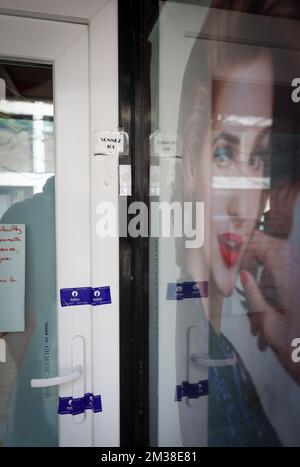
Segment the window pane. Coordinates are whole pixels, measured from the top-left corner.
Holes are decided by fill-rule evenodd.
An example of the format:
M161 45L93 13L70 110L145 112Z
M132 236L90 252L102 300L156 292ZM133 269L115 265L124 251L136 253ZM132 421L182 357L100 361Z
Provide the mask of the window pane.
M56 446L58 442L57 409L57 388L32 389L30 385L31 378L45 378L57 375L56 342L56 288L54 178L54 131L53 120L52 67L3 61L0 64L0 77L5 84L5 91L0 100L0 224L3 230L10 229L12 225L22 225L25 229L25 302L21 294L19 303L14 298L20 291L21 272L13 285L4 278L9 272L0 261L0 335L6 342L6 361L0 363L0 446ZM25 313L25 327L17 332L14 326L16 314ZM7 239L1 234L1 247ZM1 250L0 257L10 255Z
M152 46L151 69L150 199L152 220L161 229L159 234L150 238L149 258L150 356L150 443L155 446L283 446L299 445L300 395L300 368L296 361L300 326L297 308L299 301L300 204L299 111L297 88L300 82L292 83L300 74L299 25L300 9L296 2L255 2L235 2L219 1L210 2L176 1L161 2L160 15L149 37ZM162 221L171 226L170 234L163 234Z

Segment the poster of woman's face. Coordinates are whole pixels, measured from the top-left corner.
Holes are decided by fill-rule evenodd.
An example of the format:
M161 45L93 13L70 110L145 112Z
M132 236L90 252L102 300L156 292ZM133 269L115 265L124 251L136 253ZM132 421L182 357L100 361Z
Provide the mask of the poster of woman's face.
M198 253L199 266L203 261L210 266L210 280L220 295L228 297L232 293L247 245L265 206L269 178L264 176L270 162L270 134L272 122L273 98L273 73L270 57L263 53L248 63L243 63L225 68L222 73L222 79L212 82L211 124L207 126L202 139L194 149L193 164L194 177L191 188L196 201L203 201L206 207L206 222L209 227L210 242ZM188 268L193 268L193 263L187 258ZM196 251L192 251L193 259ZM201 280L200 272L197 280ZM194 111L191 118L195 118Z

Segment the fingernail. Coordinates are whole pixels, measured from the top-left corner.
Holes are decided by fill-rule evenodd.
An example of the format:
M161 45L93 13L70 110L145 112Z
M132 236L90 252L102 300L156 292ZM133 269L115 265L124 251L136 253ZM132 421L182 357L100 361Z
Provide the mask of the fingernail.
M240 274L241 281L244 287L247 285L248 280L247 273L245 271L241 271Z

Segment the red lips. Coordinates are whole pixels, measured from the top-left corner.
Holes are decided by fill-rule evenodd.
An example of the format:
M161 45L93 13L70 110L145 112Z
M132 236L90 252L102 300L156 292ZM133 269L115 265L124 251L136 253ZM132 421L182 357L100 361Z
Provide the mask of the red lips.
M233 233L228 232L218 236L218 242L220 251L222 256L225 263L228 267L233 267L237 263L243 243L243 239L240 235Z

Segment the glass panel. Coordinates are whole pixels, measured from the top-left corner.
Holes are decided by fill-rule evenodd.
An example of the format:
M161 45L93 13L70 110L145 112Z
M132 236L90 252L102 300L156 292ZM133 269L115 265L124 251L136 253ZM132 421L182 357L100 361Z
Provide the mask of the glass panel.
M152 48L150 80L151 84L150 187L151 216L149 304L150 310L150 437L152 446L288 446L300 444L300 351L299 298L300 260L300 195L299 81L292 83L300 71L299 29L300 7L294 2L242 2L217 0L212 2L190 1L160 1L160 15L149 37ZM163 231L163 223L171 229Z
M52 75L52 66L31 64L0 61L1 90L0 112L0 258L11 256L8 267L4 261L0 261L0 335L6 344L6 362L0 362L0 446L56 446L58 442L57 411L57 388L32 389L29 382L33 378L44 378L57 375L56 340L56 288L54 178L54 141ZM8 241L14 226L20 225L22 236L25 229L25 271L21 256L21 248L7 252L4 247ZM25 327L15 327L15 317L25 313ZM25 302L22 296L22 282L25 274ZM14 279L14 283L6 278L8 274ZM21 295L19 301L12 299L17 295Z

